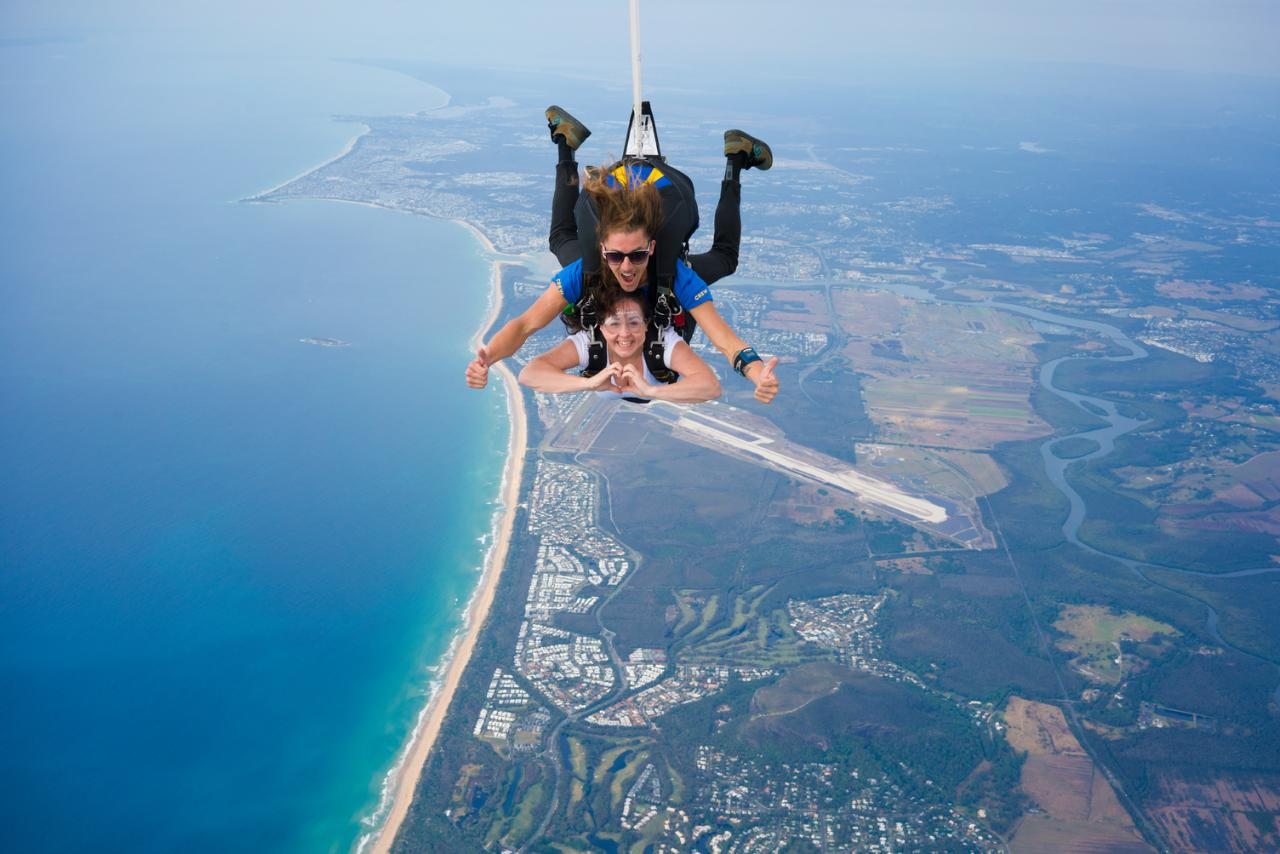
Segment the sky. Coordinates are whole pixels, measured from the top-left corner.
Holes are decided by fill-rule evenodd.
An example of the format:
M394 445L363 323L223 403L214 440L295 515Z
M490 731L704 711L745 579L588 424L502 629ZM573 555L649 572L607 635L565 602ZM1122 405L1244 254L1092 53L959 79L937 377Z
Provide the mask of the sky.
M1280 2L1273 0L985 0L798 0L783 5L769 0L641 0L642 38L646 67L660 77L687 71L735 76L748 87L753 76L836 72L866 66L905 67L954 63L1066 62L1199 72L1218 72L1280 78ZM237 50L311 56L423 59L470 65L479 55L492 65L624 78L628 75L627 0L439 2L432 0L226 0L214 3L198 0L5 0L0 16L0 40L66 36L138 30L162 35L183 50Z

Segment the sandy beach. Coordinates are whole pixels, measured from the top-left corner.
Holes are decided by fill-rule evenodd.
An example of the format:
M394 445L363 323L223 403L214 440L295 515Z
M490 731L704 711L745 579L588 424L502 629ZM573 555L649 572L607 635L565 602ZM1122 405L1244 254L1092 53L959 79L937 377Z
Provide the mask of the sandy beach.
M388 852L406 817L417 786L493 602L507 555L515 519L527 442L527 425L523 398L514 373L504 362L491 368L491 380L496 373L504 387L510 427L508 448L499 497L500 514L495 519L492 545L487 554L480 579L468 605L463 628L454 639L445 657L445 669L438 687L423 710L396 767L388 776L392 799L382 825L358 841L356 851ZM468 344L473 354L503 310L502 276L505 265L516 263L514 257L492 263L491 294L488 314ZM265 202L280 189L348 156L371 130L366 125L339 154L271 188L240 200L246 202ZM487 235L472 223L458 218L455 222L468 230L478 239L491 258L501 255ZM413 214L422 212L373 202L336 198L329 200Z
M481 579L469 605L464 629L450 657L439 689L429 703L408 747L394 786L395 794L386 819L369 849L380 854L388 852L406 816L421 775L490 609L507 555L515 518L527 444L526 414L521 393L515 375L506 364L500 362L490 370L499 375L504 386L510 423L510 436L501 492L502 513L495 528L493 546L489 551ZM504 263L494 263L492 276L493 296L489 314L472 340L472 350L477 347L485 330L490 329L502 308L501 278Z
M353 151L360 140L370 132L371 128L367 125L362 125L363 130L354 136L340 153L274 186L240 200L244 202L259 202L286 186L326 167L346 157Z

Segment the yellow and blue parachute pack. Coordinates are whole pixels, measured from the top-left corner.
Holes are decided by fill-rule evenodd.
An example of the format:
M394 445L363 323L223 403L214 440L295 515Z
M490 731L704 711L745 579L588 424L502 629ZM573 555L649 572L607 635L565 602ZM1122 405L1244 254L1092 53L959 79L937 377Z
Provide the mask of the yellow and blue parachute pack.
M649 184L658 191L662 204L663 221L658 233L652 236L657 244L650 262L650 281L656 283L660 290L674 281L676 263L687 254L689 240L700 224L693 183L687 175L672 167L659 157L628 157L606 169L605 181L611 186L623 190ZM597 247L603 237L597 234L598 215L589 194L584 193L579 196L575 209L578 235L584 247ZM593 250L583 252L583 268L584 278L600 274L600 253Z

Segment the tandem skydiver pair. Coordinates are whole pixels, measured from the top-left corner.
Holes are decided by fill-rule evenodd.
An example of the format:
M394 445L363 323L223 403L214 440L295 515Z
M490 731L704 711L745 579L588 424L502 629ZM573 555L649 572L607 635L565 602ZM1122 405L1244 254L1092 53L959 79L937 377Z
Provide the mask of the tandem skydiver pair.
M714 308L708 284L735 272L741 236L740 175L745 168L769 169L773 155L766 143L737 129L725 132L726 171L716 212L713 245L708 252L689 255L687 241L699 224L692 182L661 157L647 101L641 117L633 115L627 154L620 162L603 169L588 168L580 187L575 152L591 134L584 124L556 105L546 111L551 136L559 152L549 234L550 248L564 267L531 307L502 327L479 351L466 370L467 383L476 389L486 386L489 366L515 352L532 335L560 315L571 333L567 341L531 360L521 372L520 382L543 392L594 391L641 402L649 398L695 403L719 397L721 389L715 374L687 343L698 324L738 373L754 383L756 399L767 404L777 395L776 358L764 362L729 326ZM653 137L652 144L637 144L634 132L638 119ZM599 250L583 253L583 247L595 244Z

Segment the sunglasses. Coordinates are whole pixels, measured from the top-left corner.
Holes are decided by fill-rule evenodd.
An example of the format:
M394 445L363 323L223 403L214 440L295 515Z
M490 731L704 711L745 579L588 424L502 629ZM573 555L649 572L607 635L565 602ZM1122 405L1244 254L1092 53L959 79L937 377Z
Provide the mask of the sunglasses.
M633 265L639 265L647 261L650 254L649 249L637 249L629 252L624 252L616 250L602 250L603 256L610 265L617 266L622 264L624 260L630 260Z

